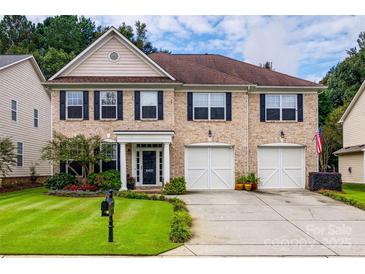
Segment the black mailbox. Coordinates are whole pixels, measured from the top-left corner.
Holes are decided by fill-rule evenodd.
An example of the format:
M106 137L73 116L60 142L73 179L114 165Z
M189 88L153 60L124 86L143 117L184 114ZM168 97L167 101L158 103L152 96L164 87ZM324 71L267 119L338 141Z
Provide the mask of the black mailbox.
M113 190L109 190L107 193L105 200L101 202L101 216L109 216L109 233L108 240L109 242L113 242L113 221L114 207Z
M109 206L107 200L105 200L101 202L101 216L107 216L109 215L107 211L109 210Z

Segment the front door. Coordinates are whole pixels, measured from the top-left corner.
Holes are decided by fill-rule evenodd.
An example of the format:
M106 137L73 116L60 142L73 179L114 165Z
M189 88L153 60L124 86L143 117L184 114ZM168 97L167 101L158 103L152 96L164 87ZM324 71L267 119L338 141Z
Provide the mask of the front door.
M143 168L143 184L146 185L151 185L156 184L156 151L143 151L143 164L142 162Z

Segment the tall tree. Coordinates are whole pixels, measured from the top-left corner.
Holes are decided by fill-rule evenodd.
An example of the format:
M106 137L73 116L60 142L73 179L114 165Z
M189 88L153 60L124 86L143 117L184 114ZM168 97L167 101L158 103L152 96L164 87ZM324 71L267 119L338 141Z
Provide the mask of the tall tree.
M16 163L16 159L15 148L10 138L0 138L0 186L1 188L1 183L2 177L6 177L11 171L12 173L12 168Z
M0 22L0 54L11 53L28 53L35 49L35 45L33 39L33 34L35 30L35 25L24 16L16 15L5 15Z

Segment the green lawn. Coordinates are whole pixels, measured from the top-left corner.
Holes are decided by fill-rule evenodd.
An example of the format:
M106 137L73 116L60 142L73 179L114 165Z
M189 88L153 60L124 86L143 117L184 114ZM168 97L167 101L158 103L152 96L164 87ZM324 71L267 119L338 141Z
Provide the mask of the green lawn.
M180 245L169 241L169 234L173 211L172 205L167 202L159 201L139 200L119 198L115 198L114 232L114 243L107 243L108 231L108 217L100 217L100 203L103 198L82 198L60 197L45 195L46 190L42 188L36 188L10 193L0 194L0 254L86 254L155 255Z
M322 194L323 194L337 200L339 200L357 207L365 210L365 184L343 183L343 192L327 191L323 191Z

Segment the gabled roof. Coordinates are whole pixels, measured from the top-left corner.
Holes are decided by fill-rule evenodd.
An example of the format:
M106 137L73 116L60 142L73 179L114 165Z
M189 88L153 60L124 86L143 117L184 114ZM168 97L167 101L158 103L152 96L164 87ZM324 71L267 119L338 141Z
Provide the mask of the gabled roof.
M24 61L29 60L30 60L38 76L42 82L45 81L45 78L37 63L35 59L32 55L0 55L0 71L17 64Z
M334 151L334 155L346 154L351 153L363 152L365 149L365 144L360 144L362 145L357 145L346 147L340 149L335 152Z
M351 111L362 94L365 89L365 81L364 81L355 95L351 101L349 105L346 109L344 113L339 121L339 123L343 123L344 121Z
M112 27L107 31L100 37L90 45L70 62L48 80L53 80L58 77L64 72L71 67L77 66L80 62L82 58L91 52L100 44L105 40L111 35L115 35L124 42L130 49L144 60L151 66L158 71L164 76L170 78L171 80L175 80L171 75L156 63L139 49L119 32L115 27Z
M323 86L309 81L267 69L220 55L214 54L180 54L154 53L149 55L153 60L168 71L179 81L189 84L248 84L260 86L279 86L302 87L324 88Z

